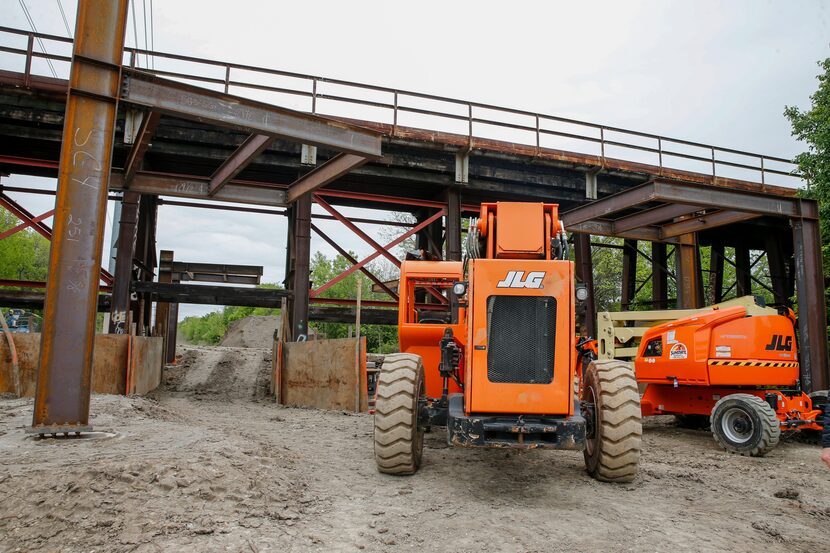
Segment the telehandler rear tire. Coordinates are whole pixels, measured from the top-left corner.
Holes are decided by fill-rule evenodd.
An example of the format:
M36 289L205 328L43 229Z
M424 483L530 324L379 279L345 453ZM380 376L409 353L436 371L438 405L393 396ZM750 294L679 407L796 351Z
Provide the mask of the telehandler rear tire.
M633 368L630 363L615 360L591 361L584 375L582 400L588 408L584 414L588 423L588 433L584 455L587 472L599 481L623 483L633 481L638 471L641 450L642 432L640 397Z
M816 445L820 444L822 431L811 429L803 429L798 431L797 438L800 442ZM819 390L808 394L812 402L812 408L820 411L823 413L828 400L828 390ZM823 420L823 414L819 417Z
M710 418L712 434L716 443L728 452L753 457L763 456L774 448L778 443L781 435L780 422L771 406L760 397L750 394L737 393L722 397L714 406Z
M413 475L418 469L422 460L424 430L418 423L418 399L426 394L421 356L400 353L388 355L384 358L378 378L374 420L374 450L377 467L380 473L399 475Z

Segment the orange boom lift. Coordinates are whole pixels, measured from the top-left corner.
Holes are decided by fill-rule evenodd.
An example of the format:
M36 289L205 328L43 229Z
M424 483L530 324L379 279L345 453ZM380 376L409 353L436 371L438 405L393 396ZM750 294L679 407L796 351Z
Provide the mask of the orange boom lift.
M806 434L819 432L827 391L821 391L808 395L801 390L792 310L777 311L771 308L755 305L737 305L711 308L677 320L655 326L645 332L639 346L635 363L638 382L648 385L641 400L643 415L674 414L682 426L702 428L710 425L715 441L727 451L752 456L762 456L776 446L782 432L800 430Z
M412 474L421 466L424 430L434 426L445 426L449 445L466 447L541 448L583 450L588 473L603 481L628 482L636 476L640 456L641 432L639 394L631 365L617 361L593 361L583 370L575 338L575 301L586 299L584 287L577 292L564 229L558 217L558 206L550 203L483 203L478 221L469 228L466 262L409 260L402 262L399 287L399 339L402 353L385 356L378 378L374 422L374 450L379 471L392 474Z

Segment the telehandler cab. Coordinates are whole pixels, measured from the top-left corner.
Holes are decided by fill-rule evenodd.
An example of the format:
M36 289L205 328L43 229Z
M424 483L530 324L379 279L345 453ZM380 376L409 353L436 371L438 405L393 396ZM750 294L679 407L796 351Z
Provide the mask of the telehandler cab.
M468 231L465 262L407 260L402 263L399 284L399 342L402 353L385 356L378 376L374 420L374 451L379 472L394 474L414 474L422 462L424 431L432 426L445 426L450 446L475 447L583 450L588 474L602 481L629 482L637 475L641 443L640 399L632 366L622 361L590 361L583 369L582 362L590 357L578 354L575 333L575 302L588 290L575 288L573 263L568 260L568 243L555 203L483 203L479 219Z

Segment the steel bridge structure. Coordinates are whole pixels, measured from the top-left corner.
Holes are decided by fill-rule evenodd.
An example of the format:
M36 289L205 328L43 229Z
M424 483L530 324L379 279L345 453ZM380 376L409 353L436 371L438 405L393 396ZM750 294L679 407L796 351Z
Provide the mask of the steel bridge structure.
M407 237L416 237L419 247L442 259L462 260L463 216L474 216L483 201L557 202L573 241L578 278L593 288L592 235L621 237L623 253L622 305L629 309L643 283L636 280L638 262L651 266L652 307L697 307L720 301L733 289L741 296L766 283L753 281L752 267L763 259L769 265L770 291L777 304L788 305L796 295L799 313L802 384L807 390L828 388L827 341L817 204L797 196L798 174L790 160L548 115L415 92L168 53L124 48L126 0L104 3L80 1L75 40L0 26L0 174L25 174L59 179L54 191L0 184L0 204L22 221L0 238L29 227L53 242L47 282L0 281L0 305L44 306L44 323L33 429L41 434L88 429L89 377L96 310L110 311L110 332L160 332L175 347L175 304L198 302L279 307L285 298L293 338L307 334L309 320L350 321L354 319L354 299L324 297L325 290L359 270L389 299L363 302L363 322L395 324L398 291L372 273L366 265L378 257L400 266L391 249ZM162 205L261 213L287 218L285 290L250 289L261 277L256 267L216 265L187 269L187 262L159 256L156 246L157 208ZM327 283L310 283L309 264L313 234L341 253L353 266ZM100 268L106 201L121 203L114 275ZM358 261L314 220L334 220L371 247L372 253ZM344 206L412 213L414 224L344 215ZM55 194L56 208L40 215L28 211L19 198L28 194ZM399 239L381 245L365 229L367 225L396 225L404 231ZM36 67L44 58L67 70L68 79L45 76ZM700 263L700 246L711 246L709 281L705 284ZM36 39L46 41L61 55L35 51ZM595 334L595 308L588 302L587 332ZM724 282L724 265L735 264L735 282ZM155 71L137 67L147 57L155 59ZM235 286L208 286L180 281L227 282ZM669 297L669 281L675 281L676 298ZM734 261L724 252L734 247ZM53 229L43 222L54 216Z

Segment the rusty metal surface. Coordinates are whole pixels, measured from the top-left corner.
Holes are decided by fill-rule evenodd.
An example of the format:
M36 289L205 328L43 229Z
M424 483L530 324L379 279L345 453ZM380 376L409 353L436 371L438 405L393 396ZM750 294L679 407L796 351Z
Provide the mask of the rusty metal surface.
M135 175L142 165L144 157L150 145L152 139L160 120L161 116L158 112L149 111L144 117L139 128L133 147L128 156L124 172L124 181L125 187L129 187Z
M177 62L178 71L155 71L156 75L176 77L223 86L226 94L231 89L278 93L306 99L309 112L317 114L320 101L326 101L327 106L343 109L354 105L370 107L380 112L379 122L365 122L392 137L434 139L441 134L444 143L451 134L441 131L450 123L466 122L467 135L454 135L461 146L469 149L490 143L481 130L496 128L522 132L528 139L522 144L501 143L531 152L534 157L541 157L543 138L557 137L569 139L582 153L552 152L565 162L593 166L683 179L692 173L675 169L680 161L689 160L710 165L707 183L722 183L724 169L741 169L758 175L758 181L764 188L772 177L788 177L794 167L791 160L626 129L539 113L411 91L246 65L230 63L162 52L152 52L127 48L133 59L139 53ZM7 76L10 82L31 86L35 79L45 85L54 85L29 71L31 56L50 57L19 48L0 46L7 53L25 57L28 62L26 73ZM651 165L606 157L606 152L615 146L621 152L636 151L641 158L645 152L656 164ZM401 115L432 115L431 129L407 129L399 125ZM11 34L32 37L33 33L0 26L0 35ZM219 69L225 77L211 77L204 72L206 67ZM290 77L275 85L263 84L276 77ZM50 35L39 35L56 41L71 42L67 38ZM423 100L429 101L432 109L422 108Z
M103 1L81 0L78 7L75 43L64 127L54 231L51 249L37 387L32 428L71 426L88 426L99 271L113 142L117 98L120 82L119 72L124 41L128 0Z
M198 199L213 199L219 201L281 207L285 205L285 191L274 187L238 185L233 183L227 184L217 191L213 196L209 195L210 182L208 178L190 177L179 177L138 172L128 189L143 194L160 195ZM110 183L110 190L124 190L124 179L122 173L113 173Z
M210 179L208 195L213 196L233 178L273 143L274 138L266 135L253 134L249 136L213 174Z
M795 256L797 301L800 307L798 315L799 349L802 386L806 392L829 389L830 385L830 370L828 366L828 349L822 261L820 232L817 219L796 219L792 221Z
M113 283L109 329L110 333L121 334L130 332L127 326L128 318L127 314L130 308L130 281L132 277L133 261L136 245L140 197L135 191L126 191L121 204L115 267L115 279Z
M262 134L373 158L381 157L381 138L379 133L365 128L275 106L161 78L147 73L124 69L124 83L121 93L121 101L176 116L256 134Z
M346 174L353 169L367 162L367 158L353 154L341 153L305 174L289 186L286 196L286 202L291 203L295 201L303 195L313 193L318 189Z

